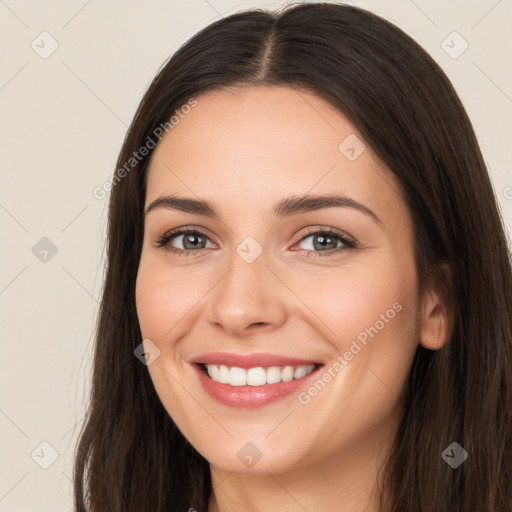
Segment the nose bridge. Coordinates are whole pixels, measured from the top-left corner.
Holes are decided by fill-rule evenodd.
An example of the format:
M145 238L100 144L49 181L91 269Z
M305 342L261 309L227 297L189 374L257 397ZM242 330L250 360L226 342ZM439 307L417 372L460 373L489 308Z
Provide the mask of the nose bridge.
M234 249L228 260L229 269L217 285L210 304L209 313L209 321L218 325L238 336L242 336L247 328L256 324L270 324L276 326L284 321L285 313L284 307L279 298L279 284L267 267L270 262L267 254L259 243L252 237L245 237Z

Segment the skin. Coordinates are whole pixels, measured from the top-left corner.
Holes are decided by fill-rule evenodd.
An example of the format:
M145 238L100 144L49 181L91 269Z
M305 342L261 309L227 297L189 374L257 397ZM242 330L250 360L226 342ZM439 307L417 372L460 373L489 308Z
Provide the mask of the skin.
M342 113L313 93L280 86L219 89L196 97L198 103L159 143L150 161L145 207L161 196L170 195L210 201L220 213L220 219L158 207L146 215L143 247L136 285L136 302L142 335L161 351L148 369L159 397L180 431L210 463L213 489L208 512L333 510L377 512L377 472L387 453L403 411L402 393L418 343L434 351L446 343L445 314L439 296L432 290L419 297L410 215L392 175ZM295 394L256 409L233 408L217 402L205 393L189 361L206 352L222 351L243 354L263 352L324 362L327 369L351 347L351 343L397 302L402 309L378 331L331 381L304 405ZM274 216L273 205L290 195L344 194L371 209L382 223L351 207L329 207L281 218ZM170 229L193 226L208 236L197 254L177 255L153 244ZM315 233L326 227L341 231L357 241L357 249L336 252L313 245ZM261 246L263 253L250 264L238 255L235 248L249 235ZM351 133L365 144L365 150L352 162L337 147ZM250 441L263 455L252 467L246 467L236 455ZM185 251L184 237L177 235L169 244ZM334 247L345 245L335 238Z

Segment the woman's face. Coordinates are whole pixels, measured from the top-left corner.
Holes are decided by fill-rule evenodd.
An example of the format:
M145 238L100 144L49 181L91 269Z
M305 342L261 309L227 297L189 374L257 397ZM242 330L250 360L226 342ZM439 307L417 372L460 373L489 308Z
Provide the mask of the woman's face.
M405 203L392 177L348 120L338 111L316 95L286 87L261 87L217 90L200 96L156 147L149 168L146 201L145 233L136 289L137 310L146 351L151 354L148 369L161 402L185 437L213 466L235 472L281 472L331 461L368 459L388 441L402 413L400 396L421 334L416 270L413 255L412 225Z

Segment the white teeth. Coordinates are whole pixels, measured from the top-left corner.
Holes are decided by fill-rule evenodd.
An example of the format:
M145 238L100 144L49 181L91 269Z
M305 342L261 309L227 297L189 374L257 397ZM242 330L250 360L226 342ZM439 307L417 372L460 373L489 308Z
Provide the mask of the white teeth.
M295 370L294 374L294 378L297 379L302 377L306 375L307 371L306 367L302 366L303 367L297 367Z
M279 367L273 366L275 367L269 367L266 372L266 383L270 384L279 383L281 380L281 370Z
M247 369L236 367L229 367L224 365L206 364L205 366L210 377L214 381L235 386L261 386L267 384L273 384L281 382L286 382L303 377L310 373L314 370L315 365L289 366L281 367L275 366L266 368L258 367Z
M281 379L282 381L287 382L293 380L294 376L294 367L290 366L287 366L282 370L281 375Z
M231 366L229 375L230 377L230 381L229 383L234 386L245 386L247 382L247 373L244 369L236 367L232 367Z
M216 381L219 381L219 369L218 365L208 365L207 368L208 373L211 378Z
M219 369L219 374L218 381L222 383L229 384L230 380L230 375L229 368L225 366L220 366Z
M257 367L255 368L251 368L245 373L247 374L246 381L247 385L254 386L258 386L266 383L266 377L267 377L265 369L261 367Z

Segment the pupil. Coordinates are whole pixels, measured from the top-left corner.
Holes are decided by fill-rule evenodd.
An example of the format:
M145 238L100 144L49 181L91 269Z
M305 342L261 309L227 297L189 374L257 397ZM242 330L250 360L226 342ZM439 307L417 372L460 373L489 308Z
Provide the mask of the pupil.
M314 240L314 244L315 249L322 248L326 248L326 246L333 243L334 241L334 246L332 247L327 247L328 248L336 248L336 240L333 238L329 236L317 235ZM319 244L316 243L316 240L318 240Z
M190 234L185 236L184 240L184 244L185 248L191 249L195 249L198 247L197 242L199 240L199 244L201 243L200 241L201 235L194 234ZM187 247L188 242L189 243L193 243L191 247ZM194 244L194 238L196 242Z

